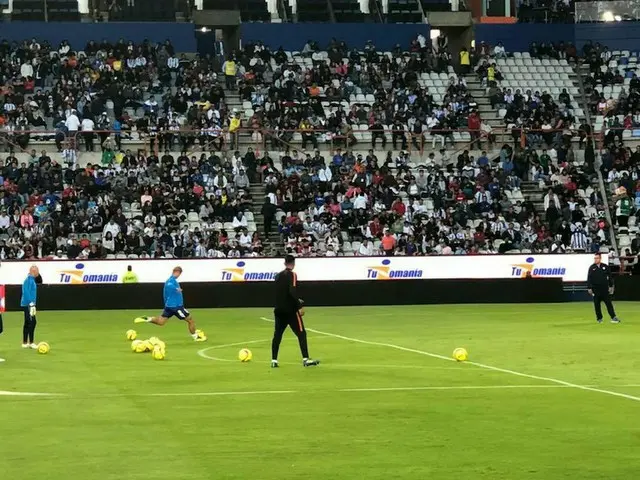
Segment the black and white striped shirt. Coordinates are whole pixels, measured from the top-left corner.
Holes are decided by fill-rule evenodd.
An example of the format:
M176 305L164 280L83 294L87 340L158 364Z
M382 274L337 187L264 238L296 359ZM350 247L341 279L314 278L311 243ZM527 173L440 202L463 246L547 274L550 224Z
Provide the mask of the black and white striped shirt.
M587 236L583 230L576 230L571 237L571 248L574 250L586 250L589 244L589 240Z

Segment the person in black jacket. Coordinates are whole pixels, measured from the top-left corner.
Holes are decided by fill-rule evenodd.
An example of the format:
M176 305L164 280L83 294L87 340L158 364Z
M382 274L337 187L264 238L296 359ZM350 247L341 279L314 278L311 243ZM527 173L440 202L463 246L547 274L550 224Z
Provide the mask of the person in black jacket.
M598 323L602 323L602 316L601 303L604 302L612 323L621 323L617 317L612 303L611 296L614 290L613 278L609 266L605 264L601 263L601 253L596 253L594 257L594 264L590 266L588 273L587 284L589 293L593 298L596 317Z
M306 330L302 318L304 314L304 302L298 297L297 290L297 274L293 271L295 267L295 257L288 255L285 258L285 269L278 273L275 278L276 290L275 304L274 309L275 323L274 336L272 342L272 358L271 367L275 368L279 367L278 360L278 354L281 341L285 330L288 325L298 338L304 367L319 365L320 361L309 359Z

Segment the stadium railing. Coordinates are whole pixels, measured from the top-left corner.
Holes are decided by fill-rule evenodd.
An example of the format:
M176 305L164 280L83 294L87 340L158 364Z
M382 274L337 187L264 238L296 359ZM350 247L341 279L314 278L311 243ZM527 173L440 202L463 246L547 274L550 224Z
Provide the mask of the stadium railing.
M553 135L554 139L565 134L566 130L539 130L523 128L494 128L490 131L463 129L432 129L422 134L415 134L390 128L379 130L352 129L347 135L336 134L325 129L315 130L250 128L243 127L231 132L227 129L215 132L205 129L185 129L166 131L95 130L91 132L70 132L39 130L29 130L8 132L0 130L0 151L28 152L33 149L38 150L52 144L60 150L73 150L79 155L86 152L84 133L94 133L94 152L100 152L108 141L114 151L135 148L149 154L161 155L166 149L167 142L171 144L170 152L185 152L189 155L214 151L243 151L251 147L256 151L275 150L311 150L316 145L323 150L333 151L337 148L356 150L382 149L382 135L385 139L385 150L402 150L420 156L446 147L450 154L466 150L483 149L486 142L499 149L504 143L522 147L533 146L543 148L546 136ZM572 131L571 141L578 141L578 132ZM313 135L305 143L305 149L301 148L304 140L303 135ZM593 138L602 142L603 133L596 133ZM371 144L375 135L375 149ZM396 134L396 149L393 141Z

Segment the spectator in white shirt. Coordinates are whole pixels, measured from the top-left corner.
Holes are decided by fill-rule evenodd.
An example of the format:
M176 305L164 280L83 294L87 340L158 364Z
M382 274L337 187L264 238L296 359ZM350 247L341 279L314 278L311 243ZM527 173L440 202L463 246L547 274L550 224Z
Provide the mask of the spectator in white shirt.
M364 209L366 209L367 205L367 200L365 195L364 192L360 192L354 199L353 201L353 205L355 210Z
M494 48L494 57L497 58L506 58L506 52L504 47L502 43L498 41L498 43Z
M334 257L336 256L336 252L333 245L328 245L325 254L326 257Z
M208 250L207 254L207 258L225 258L225 256L224 252L221 251L214 248L212 248Z
M240 212L233 218L232 225L233 223L233 228L237 230L241 228L246 228L248 224L245 216L244 213Z
M94 151L94 134L93 132L95 128L95 124L91 118L84 118L81 123L81 128L83 137L85 142L86 150L90 152Z
M240 233L238 240L239 246L246 249L251 246L252 240L251 235L245 230Z
M250 186L250 182L248 177L245 171L244 172L244 168L240 168L238 172L234 177L234 182L235 186L239 189L244 189L249 187Z
M77 115L77 114L76 110L72 109L70 114L67 118L65 122L65 125L69 132L76 132L79 130L81 123Z
M359 256L373 256L374 251L372 242L368 239L365 238L359 248L357 252L358 257Z
M104 227L103 232L103 236L104 238L106 234L109 231L114 239L120 231L120 227L115 221L113 217L109 220L109 221Z
M207 256L207 250L205 245L204 244L204 240L200 240L198 244L195 249L194 256L198 258L206 258Z
M10 225L10 218L4 210L0 215L0 230L2 230L7 229Z
M319 169L319 170L318 174L320 183L321 182L330 183L332 179L332 173L329 167L328 166L324 166Z
M607 179L609 183L619 180L621 177L620 171L619 173L615 167L609 171L608 177Z
M559 199L557 195L552 191L554 190L549 189L547 194L544 197L544 208L546 212L549 209L551 205L554 205L557 210L560 211L561 207Z
M33 67L30 63L25 61L21 66L20 70L20 74L25 78L29 77L33 77L34 72Z

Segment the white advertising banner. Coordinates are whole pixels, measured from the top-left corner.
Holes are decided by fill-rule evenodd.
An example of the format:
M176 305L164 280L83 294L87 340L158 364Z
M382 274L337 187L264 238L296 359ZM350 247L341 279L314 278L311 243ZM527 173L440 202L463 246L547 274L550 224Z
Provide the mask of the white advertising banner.
M400 280L405 279L488 279L538 277L560 277L566 282L586 282L588 267L594 262L591 254L569 254L564 255L494 255L460 256L394 257L352 257L302 258L297 260L296 269L300 281ZM283 260L279 258L245 258L241 259L187 259L54 261L8 261L0 264L0 284L22 284L32 263L38 266L45 284L61 284L70 285L112 283L121 283L129 265L137 276L140 283L163 283L171 274L173 267L180 266L184 269L180 282L224 282L269 281L283 268Z

